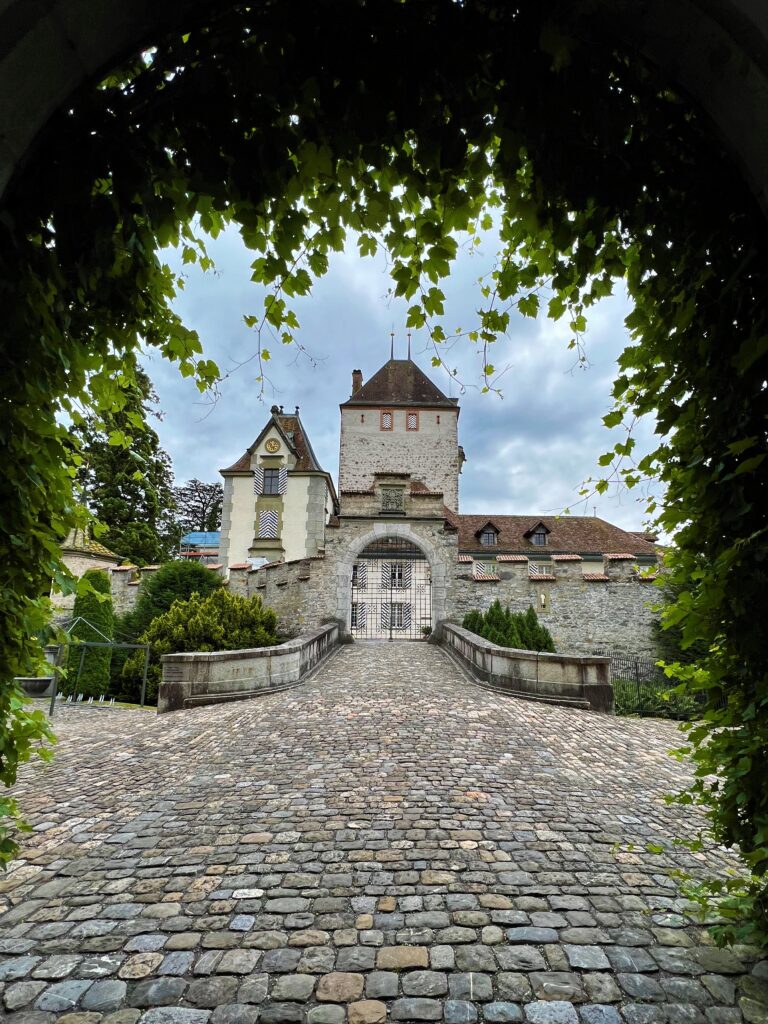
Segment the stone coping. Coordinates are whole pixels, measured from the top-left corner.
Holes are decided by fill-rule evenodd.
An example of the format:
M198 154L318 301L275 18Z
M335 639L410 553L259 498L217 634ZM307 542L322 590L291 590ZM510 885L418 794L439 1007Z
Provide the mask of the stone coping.
M608 713L614 712L614 698L609 657L539 652L501 647L457 625L443 622L438 631L440 641L468 670L474 681L511 695L581 707Z

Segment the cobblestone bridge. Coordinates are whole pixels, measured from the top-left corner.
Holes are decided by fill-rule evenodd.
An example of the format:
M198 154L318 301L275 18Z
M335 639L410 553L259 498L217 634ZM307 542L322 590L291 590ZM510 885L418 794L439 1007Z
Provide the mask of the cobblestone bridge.
M768 1021L768 963L751 949L717 950L676 894L668 869L719 870L726 863L715 855L694 859L670 843L698 825L691 813L665 807L661 796L684 785L688 771L666 755L679 738L672 723L618 719L508 699L467 683L439 649L419 643L347 646L303 686L262 699L164 716L117 710L63 709L58 720L59 750L52 766L28 766L17 789L35 830L23 839L23 858L0 883L0 1003L14 1024L236 1024L242 1022L329 1024L443 1020L448 1024L519 1021L535 1024L736 1024Z

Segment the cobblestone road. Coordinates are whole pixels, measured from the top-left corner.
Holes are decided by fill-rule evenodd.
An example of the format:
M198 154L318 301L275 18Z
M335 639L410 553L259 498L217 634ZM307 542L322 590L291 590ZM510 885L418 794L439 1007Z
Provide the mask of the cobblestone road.
M508 699L469 684L439 649L419 643L344 647L308 684L263 699L163 716L139 712L73 709L59 714L60 747L53 765L28 767L17 790L36 830L23 841L24 856L0 885L0 1006L14 1024L235 1024L239 1022L339 1024L445 1020L446 1024L517 1021L533 1024L736 1024L768 1021L768 962L751 949L717 950L687 912L668 877L669 867L718 868L725 862L673 850L670 839L696 827L695 817L664 806L661 795L684 784L687 770L666 755L680 737L670 723L618 719Z

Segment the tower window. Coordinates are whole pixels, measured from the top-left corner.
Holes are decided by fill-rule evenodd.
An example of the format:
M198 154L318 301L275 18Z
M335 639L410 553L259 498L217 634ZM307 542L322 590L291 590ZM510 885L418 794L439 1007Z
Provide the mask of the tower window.
M380 429L383 431L391 431L393 428L393 414L391 410L381 410Z
M406 415L406 427L407 431L418 431L419 427L419 419L418 412L410 411Z
M480 539L482 545L489 546L497 545L497 535L495 531L491 529L487 529L482 532Z
M280 470L275 468L268 468L263 470L263 489L262 493L276 495L280 493Z

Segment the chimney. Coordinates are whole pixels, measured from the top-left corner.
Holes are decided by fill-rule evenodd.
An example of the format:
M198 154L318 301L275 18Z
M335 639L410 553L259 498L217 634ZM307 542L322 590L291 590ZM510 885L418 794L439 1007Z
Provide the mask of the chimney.
M352 373L352 395L359 391L362 386L363 382L363 376L361 370L355 369Z

